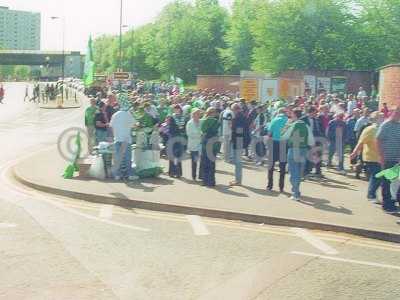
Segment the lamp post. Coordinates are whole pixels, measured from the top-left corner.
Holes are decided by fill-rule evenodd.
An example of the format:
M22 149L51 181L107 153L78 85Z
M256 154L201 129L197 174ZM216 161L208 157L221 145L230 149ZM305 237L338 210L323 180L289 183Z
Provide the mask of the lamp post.
M119 70L120 72L124 71L122 69L122 30L123 26L122 22L123 16L123 0L120 0L120 24L119 41Z
M53 16L50 18L53 20L61 20L62 22L62 80L61 91L62 91L61 95L62 97L61 102L63 105L64 99L64 89L65 71L65 26L65 17Z

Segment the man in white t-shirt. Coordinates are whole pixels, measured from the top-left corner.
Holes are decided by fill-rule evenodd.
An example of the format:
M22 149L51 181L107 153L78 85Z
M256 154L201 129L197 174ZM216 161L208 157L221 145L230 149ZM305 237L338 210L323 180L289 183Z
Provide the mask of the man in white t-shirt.
M133 176L132 163L132 148L131 150L132 141L131 130L135 123L135 120L132 115L128 110L122 109L113 115L110 122L110 126L113 131L115 147L113 174L115 180L121 180L122 178L126 178L129 180L134 180L138 177Z

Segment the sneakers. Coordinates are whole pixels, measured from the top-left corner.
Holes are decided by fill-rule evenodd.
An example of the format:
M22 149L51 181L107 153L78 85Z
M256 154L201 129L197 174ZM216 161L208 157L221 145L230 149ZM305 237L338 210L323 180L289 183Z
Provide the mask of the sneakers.
M121 177L120 176L116 176L113 178L117 181L120 181L121 179Z
M300 201L300 197L293 196L292 195L290 199L294 201L298 201L296 202Z
M397 214L398 212L397 208L392 208L394 209L383 209L384 212L388 214Z
M340 170L337 172L341 175L347 175L346 171L344 170Z
M233 181L228 184L231 186L241 186L241 183L236 181Z
M256 166L258 166L258 167L263 165L263 162L258 162L257 161Z

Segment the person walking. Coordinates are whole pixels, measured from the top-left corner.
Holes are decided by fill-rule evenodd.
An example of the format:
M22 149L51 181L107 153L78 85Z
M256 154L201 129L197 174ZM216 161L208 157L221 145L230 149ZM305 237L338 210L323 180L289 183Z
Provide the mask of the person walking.
M306 160L305 175L311 175L312 168L315 167L315 176L322 178L321 166L322 162L323 146L323 139L325 136L325 134L321 120L318 117L318 109L314 106L310 106L307 111L307 115L300 119L305 122L310 129L313 135L317 140L314 148L310 149L314 157L310 157Z
M216 169L216 156L218 151L219 145L218 136L218 132L220 125L217 118L217 112L215 108L209 107L206 112L205 118L202 121L201 127L202 135L202 143L201 164L200 168L202 173L200 175L203 181L203 186L212 187L216 185L215 175Z
M232 186L238 186L242 185L242 157L243 151L248 145L244 142L246 142L244 134L245 134L247 123L246 117L245 116L240 105L241 104L236 103L232 105L232 109L234 116L232 120L232 137L233 159L235 167L235 180L229 183Z
M278 109L278 114L273 118L269 126L268 130L269 134L268 147L269 152L268 159L268 176L267 191L273 191L274 171L275 163L279 161L279 169L280 173L279 182L279 188L280 192L284 192L284 187L286 170L287 160L286 141L282 140L282 132L288 122L288 118L286 112L284 108Z
M300 201L301 194L300 190L300 186L307 157L308 148L314 144L313 137L311 130L304 121L300 119L302 115L302 110L300 109L293 110L291 118L292 122L282 138L288 141L288 167L290 178L290 182L292 186L292 195L291 199L296 201Z
M350 156L351 159L355 159L362 152L363 159L366 167L367 173L369 180L367 199L375 204L377 200L377 191L381 183L381 179L376 178L375 175L379 173L381 170L380 160L376 136L380 120L379 112L375 112L371 114L370 121L373 124L364 130L359 138L358 142Z
M96 101L93 97L90 100L90 105L85 111L85 125L88 137L88 149L89 153L92 153L96 142L96 136L95 119L97 111Z
M378 149L380 157L380 162L382 169L388 169L400 163L400 107L395 108L397 109L392 110L389 119L382 124L379 128L377 134ZM397 209L395 205L395 201L400 202L400 196L398 190L396 199L392 198L390 187L390 181L384 178L382 182L383 210L389 214L396 213Z
M186 133L188 140L187 148L190 153L191 160L191 164L192 178L195 182L197 178L197 168L200 156L201 148L201 135L202 137L200 120L201 114L201 110L197 108L194 108L191 113L191 118L186 125Z

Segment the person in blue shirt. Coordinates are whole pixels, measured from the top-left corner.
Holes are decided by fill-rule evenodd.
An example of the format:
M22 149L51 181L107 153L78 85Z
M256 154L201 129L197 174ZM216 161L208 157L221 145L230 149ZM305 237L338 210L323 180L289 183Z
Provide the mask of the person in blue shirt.
M268 177L267 190L272 192L273 186L273 176L275 163L279 161L279 168L280 172L279 185L280 192L283 192L285 179L287 159L286 158L286 142L282 140L282 133L288 121L288 118L286 114L286 110L282 108L278 110L278 114L273 118L269 126L268 130L270 139L269 138L268 145L269 152L268 159Z

